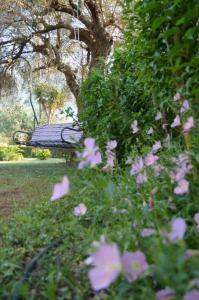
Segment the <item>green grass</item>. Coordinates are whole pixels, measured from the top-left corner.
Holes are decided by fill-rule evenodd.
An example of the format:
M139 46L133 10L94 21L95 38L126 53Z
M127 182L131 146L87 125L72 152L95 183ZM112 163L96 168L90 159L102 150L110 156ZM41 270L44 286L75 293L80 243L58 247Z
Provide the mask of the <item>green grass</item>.
M3 216L3 215L8 216L14 212L22 207L26 207L30 204L39 201L43 201L49 198L53 182L60 176L60 179L66 171L66 165L63 160L59 159L49 159L41 163L41 161L36 159L27 159L23 161L11 162L0 162L0 215ZM46 191L46 194L43 192Z
M197 187L190 195L180 196L173 195L171 185L168 179L162 178L156 179L151 175L149 181L139 191L136 187L133 177L129 176L129 172L105 173L95 169L80 171L74 165L68 166L62 162L55 162L50 160L45 162L31 161L0 164L0 178L1 182L0 193L17 189L21 192L20 196L13 195L16 211L10 213L9 218L2 218L0 225L0 299L10 299L24 272L25 268L32 258L53 241L61 237L62 241L59 246L52 249L40 259L28 282L20 287L20 292L24 299L68 299L73 299L144 300L154 300L156 291L167 286L173 287L176 291L176 299L180 300L190 285L191 280L199 276L199 262L198 257L193 257L187 262L185 255L186 248L197 249L199 244L199 236L195 233L193 217L198 208ZM88 267L83 263L93 249L91 245L94 240L98 240L103 233L107 238L107 242L116 242L122 252L142 250L145 254L150 265L149 273L145 274L132 284L127 283L122 275L115 281L108 290L94 293L91 288L88 278ZM173 216L182 216L188 224L188 228L185 239L175 244L169 244L162 238L161 231L169 229L169 222ZM70 193L61 200L53 202L49 201L53 185L61 179L64 174L70 178ZM87 214L82 217L74 217L73 212L74 207L80 203L84 202L88 208ZM146 204L154 184L156 185L158 190L154 200L155 202L154 209L149 209ZM153 226L157 235L147 238L140 237L140 232L143 228ZM173 211L170 207L171 200L175 203L177 210ZM17 209L21 200L23 205ZM137 227L132 226L136 220Z

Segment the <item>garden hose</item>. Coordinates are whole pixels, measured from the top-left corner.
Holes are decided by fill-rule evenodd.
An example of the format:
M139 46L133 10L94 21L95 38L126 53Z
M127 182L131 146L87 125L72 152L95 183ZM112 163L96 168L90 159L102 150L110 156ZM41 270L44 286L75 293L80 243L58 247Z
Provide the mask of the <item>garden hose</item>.
M53 247L57 247L63 240L63 238L59 238L61 239L54 240L46 247L33 258L28 264L26 268L23 276L19 282L14 290L11 300L23 300L23 296L22 298L19 294L20 288L25 282L27 282L33 271L36 268L38 260L43 256L48 253L48 251L52 249Z

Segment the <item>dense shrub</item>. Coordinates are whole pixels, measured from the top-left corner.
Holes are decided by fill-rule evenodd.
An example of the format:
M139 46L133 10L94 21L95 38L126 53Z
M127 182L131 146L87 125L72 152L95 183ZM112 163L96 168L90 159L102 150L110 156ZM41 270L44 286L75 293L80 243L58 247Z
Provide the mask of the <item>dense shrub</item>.
M23 153L19 146L0 146L0 161L7 161L22 160L24 158L22 153Z
M115 52L112 65L94 71L84 84L81 91L82 111L80 115L88 135L95 136L102 147L106 139L117 139L119 144L118 152L122 158L125 152L130 152L131 148L135 147L140 151L141 145L150 146L152 140L145 134L155 116L156 109L161 110L163 115L162 124L168 124L174 117L177 110L175 102L170 101L177 90L183 95L181 100L188 98L192 103L193 111L197 106L197 99L199 92L197 84L198 76L198 43L195 42L198 35L197 21L199 9L198 1L158 1L146 0L137 2L128 0L125 4L125 17L128 22L128 28L125 32L125 43ZM136 119L143 129L138 140L137 135L132 135L130 127L131 122ZM171 131L159 128L156 132L155 138L166 136ZM178 143L183 144L183 135L179 135L179 129L173 133L178 139Z
M51 157L51 151L48 149L43 149L33 148L31 154L31 156L37 158L41 160L45 160L50 157Z

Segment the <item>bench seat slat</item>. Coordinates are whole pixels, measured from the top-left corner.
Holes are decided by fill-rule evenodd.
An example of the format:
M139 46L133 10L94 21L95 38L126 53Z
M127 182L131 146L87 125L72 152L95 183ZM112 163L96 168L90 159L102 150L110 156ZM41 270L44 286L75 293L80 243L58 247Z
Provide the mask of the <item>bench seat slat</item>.
M67 123L63 124L59 124L41 125L38 126L35 131L32 135L32 137L30 141L30 145L36 145L34 146L41 144L44 146L53 146L51 147L58 146L64 147L69 147L71 146L63 141L62 142L61 133L63 129L63 128L67 127L77 129L79 128L76 125L74 128L72 123ZM73 144L78 143L84 133L81 131L75 131L67 129L65 129L63 133L63 137L65 141L70 143Z

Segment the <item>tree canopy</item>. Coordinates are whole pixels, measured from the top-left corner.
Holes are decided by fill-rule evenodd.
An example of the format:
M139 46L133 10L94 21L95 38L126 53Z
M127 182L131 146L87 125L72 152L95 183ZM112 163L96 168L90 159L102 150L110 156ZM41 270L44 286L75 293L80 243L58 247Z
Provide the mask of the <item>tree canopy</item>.
M64 74L68 87L77 100L79 93L79 87L80 79L85 77L97 64L100 58L106 59L109 55L114 41L114 35L120 28L121 22L119 16L121 5L120 1L116 0L106 1L101 0L97 1L91 0L78 1L68 0L63 1L57 0L28 1L24 0L5 1L0 0L1 9L0 34L0 61L1 71L4 72L19 67L25 67L24 59L34 62L34 71L53 67Z

